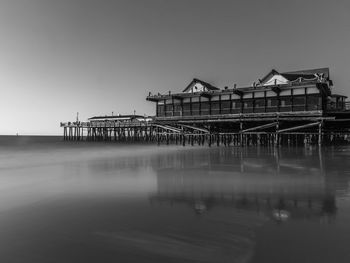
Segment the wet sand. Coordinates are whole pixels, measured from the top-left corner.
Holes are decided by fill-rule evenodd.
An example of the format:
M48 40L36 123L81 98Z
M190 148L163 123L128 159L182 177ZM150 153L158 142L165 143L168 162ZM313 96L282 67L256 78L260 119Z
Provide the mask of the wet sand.
M350 239L350 220L349 182L350 176L349 147L329 148L321 150L317 148L280 148L198 147L164 146L109 143L79 143L63 142L59 137L0 137L0 262L7 262L328 262L336 257L338 262L348 262L350 258L347 249Z

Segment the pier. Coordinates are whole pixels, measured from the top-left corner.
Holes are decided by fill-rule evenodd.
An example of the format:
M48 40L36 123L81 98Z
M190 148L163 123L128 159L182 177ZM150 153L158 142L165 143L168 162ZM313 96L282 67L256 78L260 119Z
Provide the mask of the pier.
M350 103L346 101L347 97L333 92L333 81L329 78L329 68L316 69L282 73L273 70L257 82L248 87L237 88L236 86L220 89L208 83L194 78L182 92L152 95L150 92L146 100L155 103L156 115L152 117L137 115L97 116L91 118L86 122L68 122L62 123L64 140L110 141L129 142L150 142L160 144L201 145L247 146L254 145L289 145L330 144L347 143L350 139Z

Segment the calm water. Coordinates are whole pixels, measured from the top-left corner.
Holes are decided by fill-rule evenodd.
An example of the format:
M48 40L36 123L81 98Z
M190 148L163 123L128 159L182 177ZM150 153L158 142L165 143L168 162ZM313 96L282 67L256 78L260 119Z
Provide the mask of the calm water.
M46 262L260 262L350 262L350 203L349 190L350 168L350 147L319 148L284 148L190 147L64 142L55 137L0 137L0 262Z

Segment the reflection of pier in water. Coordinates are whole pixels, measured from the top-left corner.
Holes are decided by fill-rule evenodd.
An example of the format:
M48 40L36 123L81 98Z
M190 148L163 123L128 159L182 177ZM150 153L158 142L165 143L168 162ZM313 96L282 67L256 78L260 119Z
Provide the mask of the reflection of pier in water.
M284 152L282 157L277 149L267 154L257 152L252 155L244 153L245 149L224 149L198 158L193 155L188 155L183 158L180 167L176 169L162 169L157 171L158 193L150 198L152 203L163 203L174 205L181 203L189 205L199 214L220 206L231 207L238 209L251 210L270 215L276 219L282 220L288 217L293 218L303 218L330 217L335 215L337 210L336 203L336 189L331 177L327 176L322 152L305 151L300 154Z

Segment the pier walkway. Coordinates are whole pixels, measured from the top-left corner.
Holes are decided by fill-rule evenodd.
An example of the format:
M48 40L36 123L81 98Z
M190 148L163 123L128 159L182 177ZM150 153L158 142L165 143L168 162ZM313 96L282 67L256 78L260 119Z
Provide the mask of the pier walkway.
M322 112L318 111L310 112L304 112L282 113L278 114L274 113L270 113L257 116L254 114L237 114L212 116L203 116L190 119L177 117L173 119L163 120L159 118L151 118L147 121L134 119L125 121L111 120L107 117L103 120L83 122L65 122L60 124L63 129L63 140L78 141L84 140L91 141L147 142L162 144L199 145L250 145L280 145L323 144L346 142L350 139L350 119L333 116L322 116Z

